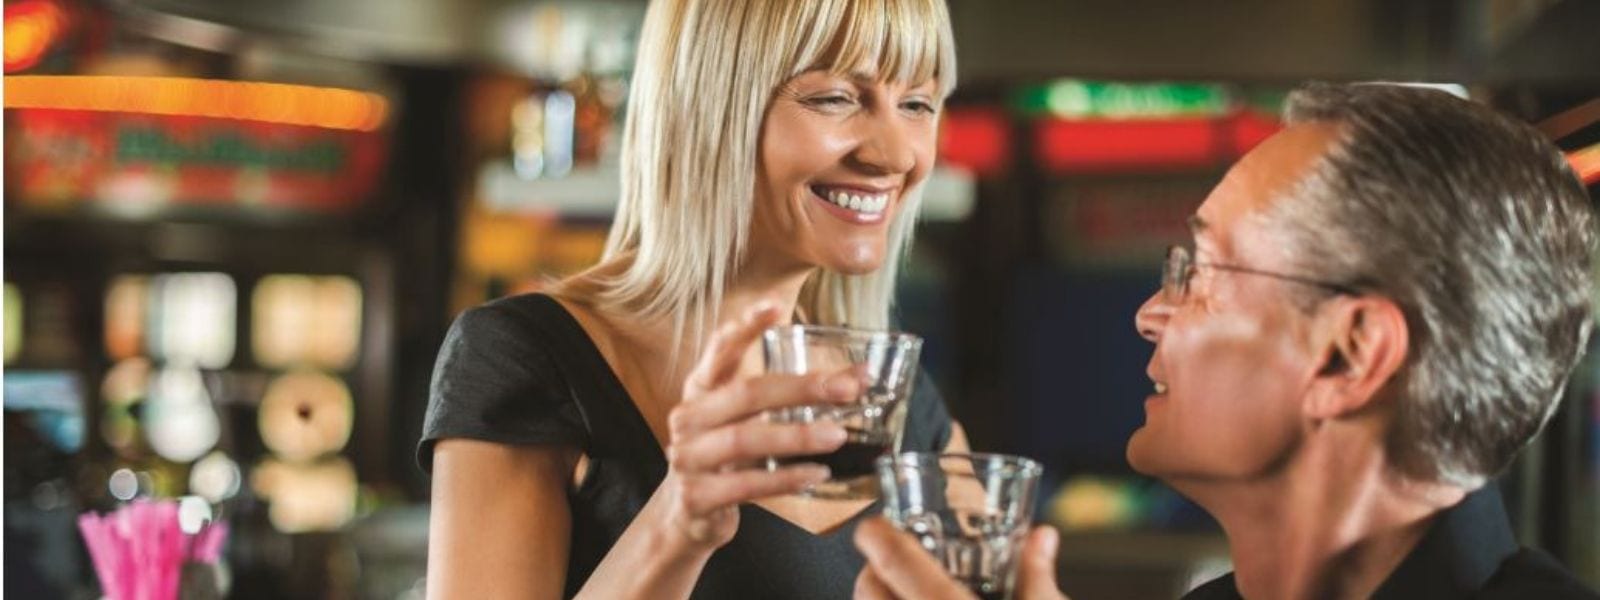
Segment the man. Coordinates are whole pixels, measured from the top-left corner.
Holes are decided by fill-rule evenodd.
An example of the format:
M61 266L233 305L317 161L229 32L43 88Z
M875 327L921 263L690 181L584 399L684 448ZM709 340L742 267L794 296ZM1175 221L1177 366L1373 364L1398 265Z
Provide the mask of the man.
M1478 105L1436 91L1388 85L1311 85L1288 98L1287 128L1257 147L1228 172L1191 219L1195 247L1169 250L1162 290L1147 301L1135 317L1138 332L1156 345L1147 369L1155 392L1145 400L1146 423L1130 438L1126 456L1136 470L1162 479L1214 515L1229 538L1234 572L1191 591L1189 598L1597 598L1546 555L1515 545L1499 496L1488 483L1547 422L1588 337L1594 216L1585 192L1553 146L1533 130ZM908 537L880 520L862 525L856 539L869 562L856 587L861 597L954 598L966 594ZM1048 529L1034 532L1024 553L1019 598L1060 598L1053 579L1056 537Z

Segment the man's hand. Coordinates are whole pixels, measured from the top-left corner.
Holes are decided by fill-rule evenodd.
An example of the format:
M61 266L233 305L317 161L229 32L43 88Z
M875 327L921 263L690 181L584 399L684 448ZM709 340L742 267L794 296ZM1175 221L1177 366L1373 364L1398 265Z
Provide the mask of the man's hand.
M859 599L970 600L975 596L946 572L941 565L910 536L898 530L882 517L863 520L857 531L854 541L867 559L867 565L858 578L854 596ZM1023 548L1015 598L1019 600L1066 600L1057 587L1055 579L1055 562L1059 536L1050 526L1038 526L1028 535Z

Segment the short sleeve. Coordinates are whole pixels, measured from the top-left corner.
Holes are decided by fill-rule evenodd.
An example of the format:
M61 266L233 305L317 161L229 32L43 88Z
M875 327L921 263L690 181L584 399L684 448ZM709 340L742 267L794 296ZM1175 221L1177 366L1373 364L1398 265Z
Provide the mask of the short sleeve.
M431 474L434 445L441 439L464 438L507 444L545 444L582 446L587 436L571 388L552 357L557 339L547 334L536 313L503 300L467 310L452 324L436 359L417 458L421 467Z
M952 420L942 396L930 377L925 373L919 373L908 409L905 436L901 447L902 451L941 452L948 446L952 433Z

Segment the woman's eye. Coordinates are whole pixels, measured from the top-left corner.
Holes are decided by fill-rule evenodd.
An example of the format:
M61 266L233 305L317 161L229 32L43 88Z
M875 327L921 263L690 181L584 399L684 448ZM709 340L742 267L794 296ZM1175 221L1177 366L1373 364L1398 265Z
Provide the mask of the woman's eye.
M902 104L903 108L919 114L931 115L937 113L937 108L929 102L917 100L919 101L909 101Z
M830 108L847 106L853 102L853 99L845 95L830 95L826 96L815 97L808 99L807 104L818 107Z

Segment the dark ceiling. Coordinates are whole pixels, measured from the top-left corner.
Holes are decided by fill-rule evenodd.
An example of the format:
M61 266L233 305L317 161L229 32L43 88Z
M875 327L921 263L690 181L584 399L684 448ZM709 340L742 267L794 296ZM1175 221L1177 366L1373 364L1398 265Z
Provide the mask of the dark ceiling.
M1264 81L1327 79L1404 79L1499 84L1538 83L1600 85L1600 0L950 0L964 83L998 82L1063 76ZM109 0L158 36L198 39L196 24L211 24L232 35L205 38L212 46L261 40L288 41L313 51L381 62L431 64L494 62L503 50L493 47L493 25L509 8L540 3L523 0ZM601 4L638 6L643 0L604 0ZM550 4L596 4L546 1Z

